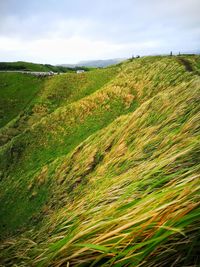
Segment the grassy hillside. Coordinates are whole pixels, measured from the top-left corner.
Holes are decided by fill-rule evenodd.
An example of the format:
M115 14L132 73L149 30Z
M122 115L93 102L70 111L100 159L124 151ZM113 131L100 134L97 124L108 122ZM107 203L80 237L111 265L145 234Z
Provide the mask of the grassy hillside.
M115 67L93 71L79 75L71 74L46 79L35 97L27 107L23 115L1 129L2 143L0 152L1 180L1 203L0 207L1 225L1 258L2 266L164 266L198 266L200 262L198 251L200 240L199 207L200 197L200 148L199 128L200 108L199 102L200 88L199 66L200 60L199 56L183 57L149 57L127 61ZM8 133L14 128L18 130L17 134Z
M29 75L25 75L20 73L0 73L0 127L4 126L7 123L17 116L21 112L25 109L28 104L34 98L41 88L43 82L42 80Z

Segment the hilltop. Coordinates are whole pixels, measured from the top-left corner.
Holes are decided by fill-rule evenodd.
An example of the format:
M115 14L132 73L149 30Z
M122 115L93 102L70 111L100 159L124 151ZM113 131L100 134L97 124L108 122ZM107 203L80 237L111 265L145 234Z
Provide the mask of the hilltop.
M0 73L1 118L0 141L0 178L1 188L0 195L1 239L0 254L1 266L144 266L148 267L189 266L198 266L200 262L199 254L200 236L200 120L200 56L185 56L155 56L127 60L117 65L101 69L95 69L79 74L73 72L41 79L17 73Z

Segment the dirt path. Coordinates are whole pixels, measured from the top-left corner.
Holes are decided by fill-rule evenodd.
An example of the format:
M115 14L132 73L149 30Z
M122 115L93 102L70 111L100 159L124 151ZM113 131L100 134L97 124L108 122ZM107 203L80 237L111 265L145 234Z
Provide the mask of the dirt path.
M186 71L190 72L194 71L194 70L190 61L184 58L178 58L177 61L183 65L184 65Z

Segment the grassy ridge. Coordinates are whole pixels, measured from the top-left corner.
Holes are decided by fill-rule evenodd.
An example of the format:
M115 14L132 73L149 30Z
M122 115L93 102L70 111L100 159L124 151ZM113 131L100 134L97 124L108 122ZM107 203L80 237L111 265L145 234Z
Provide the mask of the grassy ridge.
M37 102L42 105L46 105L51 112L57 108L68 104L74 102L91 94L100 88L114 78L118 71L118 68L114 68L102 69L95 69L89 72L82 73L77 75L76 73L68 73L64 75L55 76L53 79L48 79L45 84L44 89L41 93Z
M2 222L1 228L11 233L21 226L26 227L15 237L2 242L2 260L6 266L32 266L103 266L199 266L198 249L200 237L199 226L199 180L200 176L199 123L200 108L199 103L200 80L193 59L189 59L192 65L192 71L186 71L184 63L175 58L149 57L122 64L120 73L109 83L95 90L82 86L77 92L69 93L64 100L51 103L57 108L38 122L34 123L30 129L12 140L2 148L2 169L5 168L5 175L2 181L2 202L7 204L1 208ZM44 95L55 94L49 85ZM93 93L87 97L87 92Z
M41 83L41 87L37 86L38 93L32 100L24 112L23 112L6 126L0 130L0 144L2 145L6 143L10 140L15 136L22 132L27 128L39 121L48 114L53 112L56 108L60 107L82 98L92 93L111 80L118 73L118 68L110 68L105 70L103 69L100 70L96 69L92 71L77 75L76 73L69 73L44 79L40 79L34 78L38 83ZM2 74L2 77L17 77L18 85L15 79L10 79L10 83L14 88L18 88L16 96L20 95L21 90L23 93L23 98L27 97L26 96L25 92L22 91L26 86L24 79L26 79L26 76L22 74L12 74ZM12 106L7 104L12 100L11 95L4 100L7 101L3 106L2 104L2 113L12 113L16 110ZM27 88L26 93L31 96L31 88ZM7 92L9 89L9 93L12 93L12 88L8 87ZM5 83L5 79L2 78L2 87ZM5 89L0 92L3 95ZM32 78L30 75L28 78Z

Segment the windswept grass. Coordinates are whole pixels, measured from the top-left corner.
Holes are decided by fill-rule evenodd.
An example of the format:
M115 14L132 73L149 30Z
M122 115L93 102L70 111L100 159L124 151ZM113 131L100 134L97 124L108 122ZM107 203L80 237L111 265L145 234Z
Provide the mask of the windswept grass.
M84 98L76 99L80 93L74 93L66 99L60 107L35 124L27 131L2 148L2 166L5 172L2 182L1 201L6 204L1 208L3 240L1 247L2 266L158 266L199 266L200 225L199 221L200 203L200 146L199 129L200 107L199 103L200 87L200 79L195 70L190 72L175 58L149 57L121 64L121 71L111 82Z

